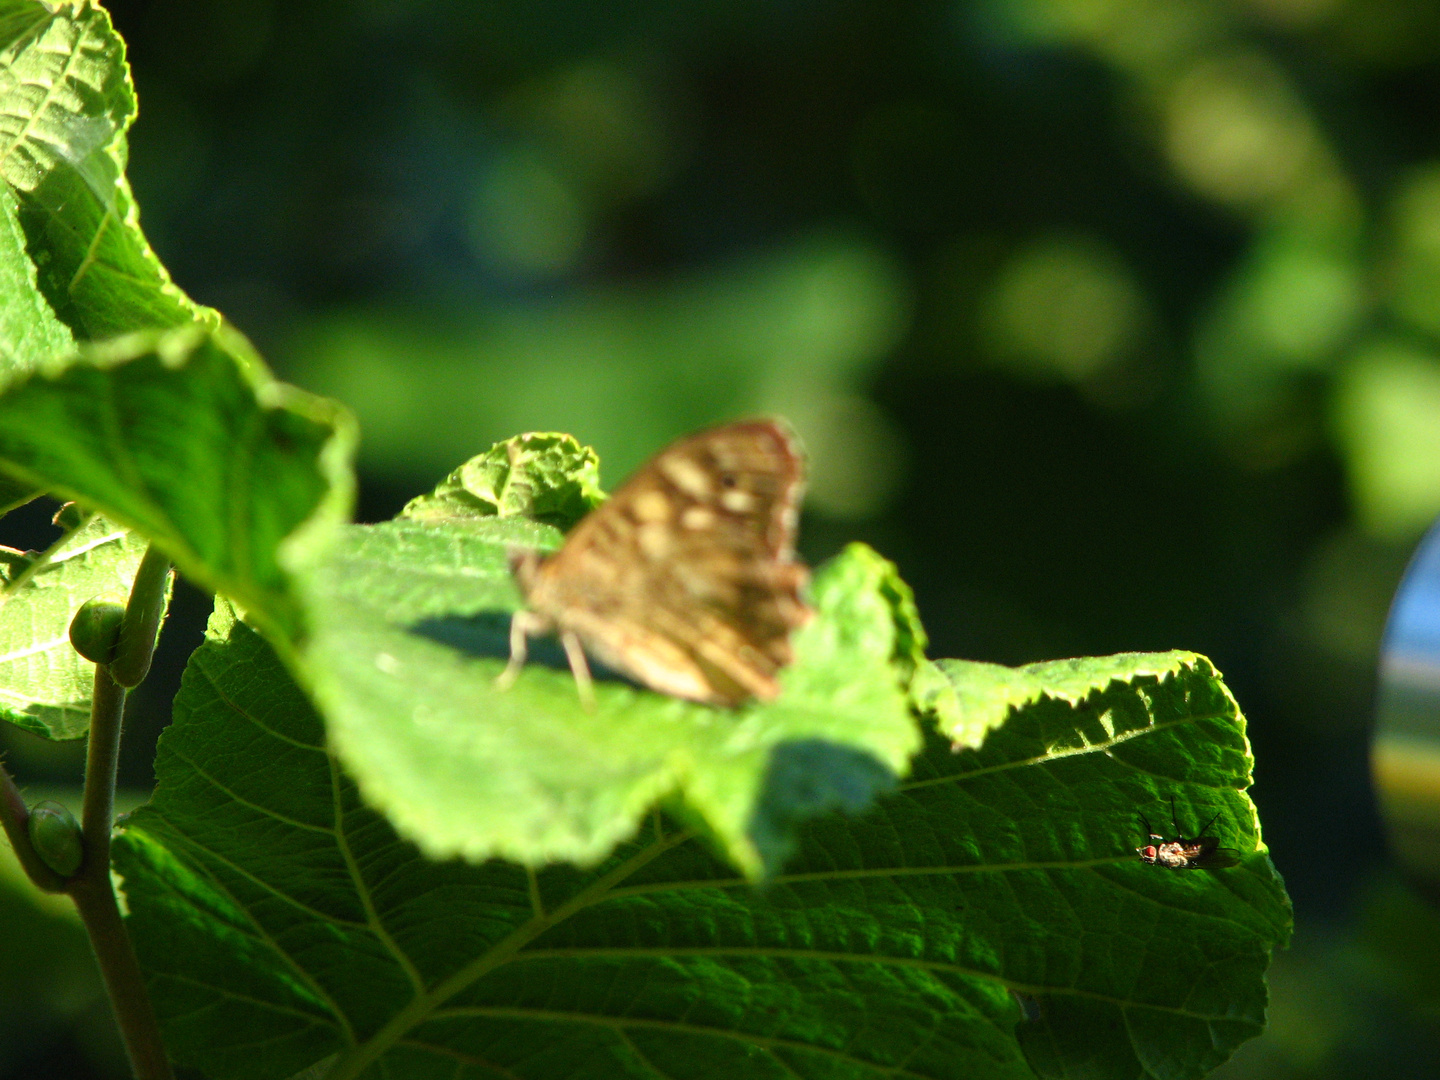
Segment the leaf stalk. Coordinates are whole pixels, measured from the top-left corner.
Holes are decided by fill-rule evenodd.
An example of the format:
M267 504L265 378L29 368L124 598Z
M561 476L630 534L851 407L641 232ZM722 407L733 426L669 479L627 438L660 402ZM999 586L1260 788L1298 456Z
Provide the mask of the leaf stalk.
M80 870L66 885L91 942L136 1080L172 1080L172 1074L135 950L122 920L110 876L110 849L121 724L127 691L113 679L107 667L98 665L96 669L82 811L81 828L85 854Z
M136 952L121 915L111 879L111 841L120 739L128 687L138 684L149 670L157 633L166 605L170 562L152 545L147 549L133 583L115 660L109 665L96 665L80 829L84 852L81 868L65 885L88 934L123 1041L135 1080L174 1080Z
M138 685L148 674L160 625L167 607L168 585L171 564L168 558L151 543L142 558L133 581L115 656L109 665L110 675L121 687L132 688Z

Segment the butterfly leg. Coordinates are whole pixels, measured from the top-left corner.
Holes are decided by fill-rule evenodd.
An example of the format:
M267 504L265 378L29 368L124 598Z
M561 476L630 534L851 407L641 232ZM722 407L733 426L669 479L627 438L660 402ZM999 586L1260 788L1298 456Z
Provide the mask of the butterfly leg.
M593 712L595 708L595 701L592 676L579 638L571 631L561 631L560 638L568 659L577 687L582 706L586 712Z
M531 612L520 610L512 615L509 638L510 656L506 668L495 680L495 687L500 690L508 690L516 680L528 657L528 634L539 633L547 629L547 625L543 619L539 619Z

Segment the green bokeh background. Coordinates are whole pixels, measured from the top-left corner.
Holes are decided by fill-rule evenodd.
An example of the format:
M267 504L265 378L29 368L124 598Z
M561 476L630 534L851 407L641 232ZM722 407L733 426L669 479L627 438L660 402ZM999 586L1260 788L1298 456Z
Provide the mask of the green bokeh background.
M1440 511L1440 9L1430 0L635 0L136 0L106 4L129 45L141 115L131 134L131 176L147 235L184 290L225 312L289 380L348 402L362 420L361 517L382 520L489 442L529 429L563 430L598 448L609 486L670 438L711 421L767 410L790 416L808 444L814 472L801 546L816 561L861 538L895 560L915 591L936 655L1015 663L1073 655L1186 647L1210 655L1250 716L1265 837L1297 903L1297 944L1273 968L1272 1029L1217 1074L1229 1079L1433 1078L1440 1055L1440 918L1398 881L1372 801L1366 759L1377 647L1387 606L1415 541ZM121 1076L74 925L6 888L0 942L0 1076ZM156 676L133 700L127 783L141 790L184 654L197 643L206 602L182 590ZM10 764L30 786L79 782L79 754L6 732Z

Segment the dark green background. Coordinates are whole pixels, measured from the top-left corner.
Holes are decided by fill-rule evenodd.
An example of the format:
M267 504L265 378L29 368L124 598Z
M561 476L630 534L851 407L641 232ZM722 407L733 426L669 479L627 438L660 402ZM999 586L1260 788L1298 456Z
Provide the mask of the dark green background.
M793 412L816 457L816 495L801 532L812 561L862 538L899 563L933 638L932 654L1012 663L1125 650L1197 649L1215 660L1250 718L1265 837L1296 901L1298 936L1273 971L1272 1029L1220 1073L1229 1078L1430 1077L1440 1056L1440 962L1419 961L1440 923L1398 884L1369 789L1366 754L1376 649L1388 600L1419 534L1440 509L1440 479L1405 477L1440 446L1440 284L1440 10L1426 0L1123 0L596 2L545 0L160 0L107 4L128 45L140 104L129 168L147 234L182 288L232 319L288 379L348 401L362 417L361 518L386 519L464 458L522 427L567 429L599 449L610 486L667 438L710 421L765 408ZM12 1002L0 1038L4 1076L121 1075L78 957ZM142 789L185 654L197 643L207 601L181 589L156 673L132 704L125 780ZM78 782L80 757L8 733L12 766L30 784ZM29 960L9 934L0 952L8 998Z

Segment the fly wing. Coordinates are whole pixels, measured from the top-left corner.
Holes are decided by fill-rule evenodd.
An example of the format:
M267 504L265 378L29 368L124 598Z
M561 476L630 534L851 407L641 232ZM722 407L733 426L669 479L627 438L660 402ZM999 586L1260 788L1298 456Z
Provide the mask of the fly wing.
M1203 836L1186 842L1187 869L1220 869L1237 865L1240 861L1240 852L1233 848L1220 847L1218 839L1211 836Z
M1194 868L1213 869L1221 869L1236 866L1241 862L1241 853L1238 849L1225 847L1214 847L1194 861Z

